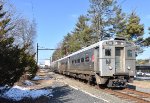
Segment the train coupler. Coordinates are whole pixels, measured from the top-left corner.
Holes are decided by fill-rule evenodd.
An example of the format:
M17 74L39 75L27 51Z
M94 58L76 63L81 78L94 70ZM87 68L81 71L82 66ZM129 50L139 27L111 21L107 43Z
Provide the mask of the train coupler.
M108 85L107 83L107 87L126 87L126 85L127 81L125 80L113 79L114 80L109 80Z

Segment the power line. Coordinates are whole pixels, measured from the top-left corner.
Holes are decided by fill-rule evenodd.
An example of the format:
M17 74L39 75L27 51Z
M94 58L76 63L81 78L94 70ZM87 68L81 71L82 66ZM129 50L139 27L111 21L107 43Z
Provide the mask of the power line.
M33 0L31 0L31 3L32 13L33 21L35 17L34 16L34 11Z
M128 0L122 0L122 3L121 1L119 5L121 5L127 1Z
M38 63L38 59L39 61L38 54L39 50L60 50L58 49L45 48L44 47L42 48L38 48L40 47L37 42L37 65ZM51 59L50 58L50 60L51 60Z

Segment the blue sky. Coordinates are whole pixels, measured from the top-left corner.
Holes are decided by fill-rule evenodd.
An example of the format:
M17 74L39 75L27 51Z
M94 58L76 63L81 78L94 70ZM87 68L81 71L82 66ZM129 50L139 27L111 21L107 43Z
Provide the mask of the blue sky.
M76 23L79 16L83 14L87 14L87 10L89 9L89 0L41 0L9 0L9 2L15 5L18 11L19 12L20 12L26 17L32 20L34 16L37 24L37 36L36 41L39 45L40 47L51 48L56 48L58 44L68 32L71 32L74 28ZM146 30L150 24L150 7L149 9L150 0L118 0L121 5L122 5L123 11L127 13L131 13L132 10L136 11L137 13L141 18L141 23L143 23ZM39 59L47 59L51 56L53 51L39 51ZM148 58L149 53L150 49L149 49L145 51L143 55L139 55L138 58ZM145 30L145 34L147 34L147 32L149 31ZM32 7L32 3L33 5L33 10ZM42 60L39 61L42 62Z

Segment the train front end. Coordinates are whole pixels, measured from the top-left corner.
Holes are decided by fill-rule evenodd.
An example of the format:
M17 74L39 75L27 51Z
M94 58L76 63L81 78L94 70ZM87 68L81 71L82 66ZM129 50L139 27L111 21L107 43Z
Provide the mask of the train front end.
M100 59L99 57L100 65L100 72L102 77L106 77L107 79L107 81L106 82L108 87L125 87L127 82L132 82L135 74L135 72L136 52L137 47L132 43L130 43L122 39L121 40L117 39L115 40L107 40L101 43L102 50L101 48L100 53Z

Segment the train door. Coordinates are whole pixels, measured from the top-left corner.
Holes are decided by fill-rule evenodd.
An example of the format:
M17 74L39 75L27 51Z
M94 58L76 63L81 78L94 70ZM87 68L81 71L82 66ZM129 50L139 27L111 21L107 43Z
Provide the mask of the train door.
M68 68L68 57L65 61L65 68L64 66L65 70L64 68L65 72Z
M116 73L119 73L124 72L123 66L124 60L124 48L122 47L116 47L115 50L115 69Z
M68 57L67 63L68 61L67 70L70 69L70 65L71 61L70 62L70 57Z
M94 49L94 70L97 74L99 71L99 47L98 47Z

